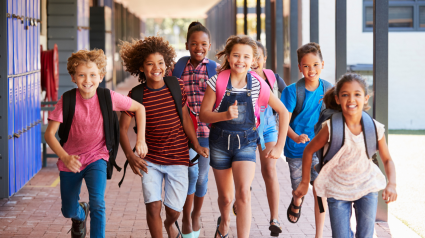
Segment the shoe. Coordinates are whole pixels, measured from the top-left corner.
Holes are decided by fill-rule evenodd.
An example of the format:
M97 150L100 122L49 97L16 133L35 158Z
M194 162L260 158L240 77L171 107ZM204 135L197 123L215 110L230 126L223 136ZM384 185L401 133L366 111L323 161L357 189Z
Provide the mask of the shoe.
M217 234L221 237L219 238L224 238L228 237L228 234L224 235L224 236L220 233L219 228L219 226L221 222L221 216L220 216L217 221L217 225L216 232L214 238L218 237L217 236Z
M180 238L182 235L182 233L181 232L177 221L175 221L175 224L178 230L178 234L176 238Z
M301 210L304 199L304 197L302 197L302 201L299 207L294 204L294 199L292 196L291 202L287 210L287 218L289 222L293 223L297 223L299 219L301 214ZM290 215L295 217L298 219L295 222L290 219ZM299 209L298 213L293 212L291 209L291 208L295 209Z
M270 221L270 223L269 230L271 231L270 236L274 236L275 237L279 236L279 234L283 232L282 231L279 221L278 223L278 220L274 219ZM275 224L272 224L273 223Z
M86 236L87 229L86 228L86 222L88 217L89 211L89 204L85 202L80 202L79 204L83 209L85 213L85 220L83 221L79 221L74 219L70 219L72 220L72 226L70 230L71 234L71 238L85 238Z
M200 234L201 230L200 228L198 231L194 231L192 232L193 236L193 238L198 238Z

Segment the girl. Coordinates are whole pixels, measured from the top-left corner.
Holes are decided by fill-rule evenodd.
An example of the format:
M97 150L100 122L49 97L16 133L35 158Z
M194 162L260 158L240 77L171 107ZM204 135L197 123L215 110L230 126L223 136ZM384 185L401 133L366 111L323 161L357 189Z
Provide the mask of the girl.
M395 167L388 150L384 134L384 125L374 121L377 133L378 149L389 181L387 185L384 176L377 166L367 157L361 120L363 110L369 110L368 101L369 97L365 80L359 74L346 74L338 81L336 86L326 93L324 101L329 108L341 111L345 122L345 137L343 146L323 168L314 183L314 188L318 196L327 197L332 231L332 237L353 237L350 226L351 208L353 202L355 206L357 225L356 237L373 237L375 217L377 208L378 191L385 189L381 197L388 203L397 200ZM313 153L326 145L325 149L329 146L330 136L330 119L322 123L323 127L313 140L306 147L303 155L302 182L292 194L299 199L307 193L310 179L310 169Z
M209 148L208 144L209 129L206 124L199 121L199 114L201 105L207 85L206 81L211 77L216 74L216 63L206 57L211 46L210 39L210 33L208 29L199 22L192 22L188 28L186 48L190 53L190 57L182 57L175 66L173 71L173 75L183 80L190 110L196 116L198 123L197 135L199 143L202 147ZM201 227L200 216L201 218L201 210L205 196L207 192L208 175L209 169L209 158L200 156L195 165L189 167L189 186L187 198L183 209L182 230L182 234L184 238L199 238ZM194 157L194 150L189 150L191 157ZM192 212L192 204L195 205Z
M218 75L208 80L208 86L201 107L200 117L201 121L212 124L209 140L210 144L210 161L216 180L218 195L218 203L222 219L219 219L215 237L223 238L227 237L230 221L229 213L234 195L234 186L236 190L236 203L239 213L236 220L238 237L245 238L249 237L251 220L251 203L250 186L254 177L257 141L258 137L256 122L257 121L255 108L259 98L271 92L267 85L262 79L254 77L248 74L248 70L258 56L258 50L255 41L247 36L230 36L227 41L224 49L217 54L217 58L224 58L224 63L218 71ZM279 125L280 123L279 137L275 146L271 147L269 152L265 157L269 159L279 158L284 146L289 123L288 112L282 103L271 93L267 103L280 115ZM225 87L226 91L222 97L218 92L223 92ZM223 79L228 82L223 83Z
M271 236L279 236L282 230L278 221L279 197L280 197L279 186L276 169L276 164L277 160L266 159L266 156L272 147L276 145L278 134L276 124L276 117L270 105L266 110L265 114L266 114L265 122L266 126L264 130L264 137L266 148L266 150L262 150L259 144L258 148L260 156L262 174L266 185L267 196L270 209L270 224L269 229L271 232ZM278 74L274 74L271 70L263 69L264 65L267 59L267 51L261 42L257 41L256 42L258 48L259 56L256 61L252 65L251 69L255 71L258 75L266 81L270 87L274 95L279 98L278 92L282 93L283 89L287 87L284 81ZM233 205L233 211L236 216L236 205Z

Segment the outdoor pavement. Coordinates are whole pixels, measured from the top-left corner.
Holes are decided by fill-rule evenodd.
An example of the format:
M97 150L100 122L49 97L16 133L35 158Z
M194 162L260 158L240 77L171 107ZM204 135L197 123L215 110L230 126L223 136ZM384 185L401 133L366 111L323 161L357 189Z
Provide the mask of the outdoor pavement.
M43 169L18 192L8 199L0 200L0 237L69 237L68 232L71 226L71 220L63 217L61 213L61 204L59 180L59 173L56 166L56 159L49 159L47 167ZM140 177L134 175L130 168L127 172L123 185L119 189L118 185L123 173L115 171L112 180L108 180L105 199L107 220L106 229L106 237L151 237L147 226L145 205L144 204ZM311 190L307 195L303 206L301 218L297 224L290 224L286 217L286 211L292 197L287 163L281 158L277 163L277 168L279 172L280 194L279 218L284 232L279 237L314 237L315 231L313 207L313 198ZM256 172L252 187L252 214L251 237L269 237L269 211L264 181L261 174L260 163L257 163ZM217 191L214 176L210 169L208 186L209 187L202 210L202 229L200 237L213 237L215 232L215 226L219 213L217 203ZM397 237L410 238L419 236L393 216L389 214L389 222L376 223L374 237ZM117 91L125 95L131 87L138 83L133 79L125 82ZM232 220L230 229L229 237L236 237L236 222L235 216L231 215ZM327 215L324 231L325 237L331 237L329 218ZM88 201L87 187L83 184L80 197L82 201ZM117 163L122 166L125 161L125 157L121 149L118 154ZM129 132L130 141L134 144L136 138L134 132ZM164 229L162 237L167 237ZM355 227L354 219L351 227ZM162 215L164 219L165 214L163 209ZM181 216L179 221L181 225Z

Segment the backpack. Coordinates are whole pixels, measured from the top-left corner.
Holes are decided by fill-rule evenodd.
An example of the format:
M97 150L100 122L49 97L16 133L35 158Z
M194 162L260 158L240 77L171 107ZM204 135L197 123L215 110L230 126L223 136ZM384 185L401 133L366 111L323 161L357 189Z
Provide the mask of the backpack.
M116 164L116 160L119 144L119 123L118 118L116 112L113 111L111 95L109 89L103 88L98 87L96 91L98 97L100 108L102 113L105 138L106 146L109 152L109 159L107 163L107 179L111 179L113 171L113 167L115 167L117 171L121 171L121 168ZM58 134L60 138L61 147L67 142L75 111L76 97L76 89L73 89L66 92L62 95L63 105L63 121L60 125Z
M297 97L296 105L291 117L290 124L294 121L297 116L301 113L303 106L303 105L305 98L305 78L301 78L296 84L296 99ZM326 80L318 79L321 81L324 88L324 94L330 89L334 86ZM323 102L322 105L321 111L323 111L326 107L326 106Z
M315 170L320 173L321 168L335 156L344 144L345 136L345 121L344 117L342 113L336 110L330 109L324 109L319 116L319 120L315 126L315 135L322 129L322 123L329 119L330 119L330 138L329 147L326 153L323 156L323 148L316 152L319 162L315 167ZM375 155L378 149L378 141L377 130L374 122L372 117L367 113L363 111L362 116L361 122L363 133L367 157L370 159L376 158ZM322 214L324 211L323 204L321 199L319 196L318 199L319 209Z
M258 79L260 83L260 93L256 103L254 113L257 119L256 127L257 126L260 139L260 143L263 151L266 149L264 141L263 133L264 127L264 123L260 123L265 121L264 117L264 113L267 107L271 91L269 85L257 74L252 70L248 72L254 77ZM216 100L215 105L213 111L219 106L221 101L224 96L230 76L230 68L221 72L217 75L216 90Z
M169 89L175 104L176 108L182 125L183 125L182 99L182 94L179 82L177 78L173 76L163 77L165 84ZM143 99L144 89L146 85L146 81L134 87L131 91L131 98L139 103L143 104ZM123 182L126 172L128 165L128 160L125 161L124 168L123 176L119 184L119 188ZM190 162L193 163L197 161L200 156L198 153ZM197 125L195 116L190 113L189 107L188 110L191 115L192 121ZM192 149L194 148L189 139L188 142L188 147ZM137 135L137 122L133 129ZM133 152L136 151L134 147Z
M174 69L172 73L172 76L179 78L181 78L181 77L189 59L190 59L190 56L186 56L181 58L180 58L176 64L175 63ZM216 62L210 59L209 58L209 63L206 64L207 73L209 78L210 78L218 73L216 71L217 66Z
M272 90L273 88L273 87L277 79L276 80L276 76L275 74L272 70L268 69L263 69L263 71L267 78L267 81L271 84L269 85Z

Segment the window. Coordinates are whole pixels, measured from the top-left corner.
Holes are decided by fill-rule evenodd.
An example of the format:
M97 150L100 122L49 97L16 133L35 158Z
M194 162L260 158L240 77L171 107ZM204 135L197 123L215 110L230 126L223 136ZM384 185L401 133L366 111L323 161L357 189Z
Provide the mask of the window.
M389 31L425 31L425 0L389 0L389 10L388 14L389 20ZM364 7L363 11L364 15L364 22L363 27L364 31L373 31L373 0L364 0Z

